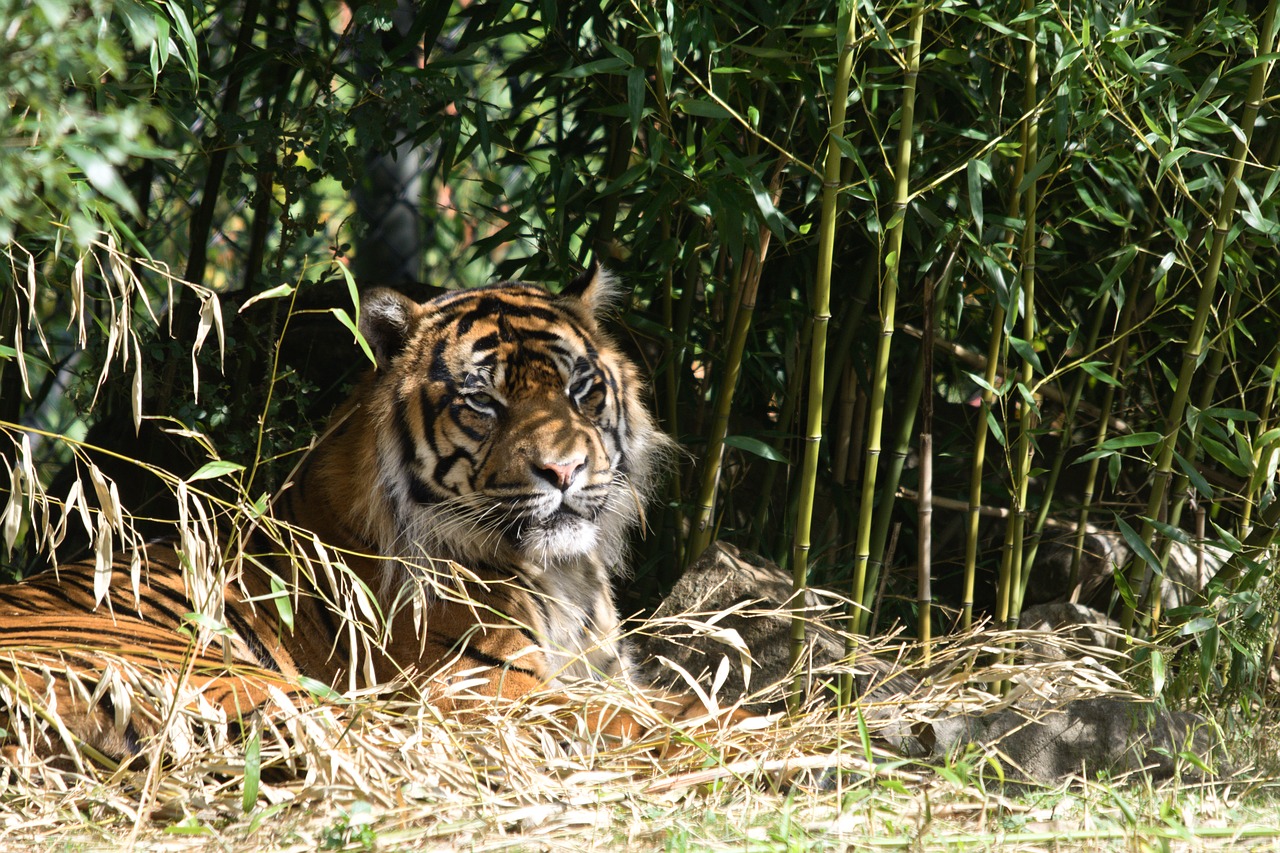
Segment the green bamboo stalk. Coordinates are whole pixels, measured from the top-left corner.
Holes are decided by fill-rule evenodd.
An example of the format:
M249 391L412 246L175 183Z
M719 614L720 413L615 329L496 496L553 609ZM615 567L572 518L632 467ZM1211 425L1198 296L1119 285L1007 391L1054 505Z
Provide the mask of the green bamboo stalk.
M758 247L746 255L738 266L738 281L735 289L741 293L732 321L732 332L726 354L725 371L718 388L708 444L703 466L703 475L688 546L685 556L687 564L697 559L710 543L714 534L714 502L719 481L725 439L746 341L752 320L759 283L771 240L771 232L762 222ZM787 160L785 156L778 161L771 179L770 192L776 205L780 197L782 176Z
M686 564L690 564L700 556L712 540L714 507L729 419L746 341L754 310L759 279L757 254L750 251L738 268L742 297L731 319L731 333L725 359L724 372L716 395L709 438L703 462L701 483L688 545L685 552ZM769 235L768 229L763 229L763 235ZM763 244L768 236L762 236Z
M1218 380L1222 373L1225 357L1225 346L1210 344L1211 350L1204 369L1200 395L1197 401L1198 408L1201 413L1212 406ZM1174 499L1168 510L1166 524L1173 528L1178 528L1187 500L1189 479L1185 472L1180 471L1175 475L1170 493ZM1146 630L1150 633L1156 631L1163 610L1161 593L1163 574L1151 574L1149 586L1143 599L1149 608ZM1203 430L1203 419L1197 418L1191 432L1188 453L1185 457L1193 466L1200 457L1200 441ZM1239 292L1238 288L1230 294L1227 307L1221 323L1223 329L1228 329L1235 323ZM1167 566L1175 540L1165 536L1158 556L1161 566Z
M932 389L926 387L933 374L931 366L935 341L928 329L935 326L941 306L945 304L954 263L960 249L957 243L940 275L941 281L936 285L937 295L932 308L925 311L925 331L905 395L892 446L881 481L881 493L887 496L896 496L902 473L909 454L917 414L922 400L931 399ZM869 559L868 597L862 604L870 610L872 593L878 586L878 579L887 562L886 545L893 515L895 497L885 501L874 517Z
M989 389L994 388L1004 345L1003 331L1006 314L1004 306L997 302L991 318L991 335L988 345L984 378L987 387L982 390L976 428L970 476L966 532L966 543L962 605L962 628L967 631L972 627L976 570L976 558L979 535L983 477L989 420L996 394ZM1014 175L1022 173L1021 158Z
M851 365L847 365L838 375L839 394L835 399L835 410L831 415L835 420L835 441L832 453L832 472L833 482L840 486L848 482L849 461L852 454L857 452L853 442L854 430L854 418L858 389L857 374Z
M993 389L997 380L999 365L1003 363L1007 345L1004 329L1007 317L1006 306L997 300L991 318L991 336L989 341L984 376L985 386L981 392L979 412L975 433L973 457L970 476L962 612L962 625L965 630L972 628L977 549L980 532L980 522L987 437L995 396ZM1012 185L1014 189L1009 204L1009 219L1017 221L1022 215L1023 194L1016 192L1033 161L1024 143L1015 164ZM1030 54L1024 54L1023 75L1025 80L1034 70L1035 47L1033 40ZM1011 554L1007 546L1002 557L1001 576L1008 576L1011 564ZM1030 109L1023 118L1025 135L1025 123L1031 121ZM1012 539L1011 535L1006 535L1006 547ZM1014 295L1010 294L1010 304L1014 305ZM1007 615L1007 601L1003 609ZM1028 90L1034 95L1034 87ZM1034 99L1030 103L1034 107Z
M774 449L782 458L789 458L788 447L793 438L792 433L802 395L802 384L805 377L804 372L795 367L808 349L812 332L812 321L807 317L794 350L795 362L786 369L787 381L776 424L779 435L772 443ZM749 545L752 550L759 551L766 548L772 553L778 553L786 540L787 525L771 524L769 512L773 503L775 483L779 472L785 466L775 463L766 464L761 480L760 491L751 526ZM763 537L766 532L771 530L779 535L765 547ZM787 517L785 508L780 515Z
M1111 364L1109 375L1111 381L1105 384L1099 415L1099 421L1092 452L1100 451L1108 436L1116 392L1127 363L1128 350L1127 346L1133 327L1137 297L1145 276L1147 255L1141 253L1129 281L1123 306L1117 324L1118 333L1108 348L1108 359ZM1079 599L1080 573L1085 538L1101 461L1101 455L1096 455L1090 461L1087 471L1078 516L1070 572L1071 601ZM1154 230L1154 220L1150 220L1138 245L1147 245Z
M1241 497L1244 503L1238 534L1242 540L1250 535L1250 527L1257 494L1266 481L1266 467L1264 455L1270 442L1259 442L1268 430L1275 397L1276 370L1280 369L1280 347L1276 347L1276 357L1268 383L1257 427L1254 432L1254 449L1252 453L1252 472ZM1201 412L1213 406L1217 381L1222 374L1226 355L1226 343L1214 345L1210 358L1206 362L1206 378L1198 404ZM1171 508L1167 522L1171 527L1178 527L1188 494L1186 473L1179 473L1173 489L1176 500ZM1242 291L1238 287L1231 291L1227 308L1220 322L1223 335L1235 325ZM1160 594L1161 576L1156 576L1147 599L1151 604L1150 631L1158 625L1162 604ZM1280 144L1273 143L1264 157L1260 158L1258 164L1262 170L1273 170L1280 156ZM1201 421L1197 419L1191 440L1189 462L1194 465L1200 454ZM1170 552L1173 546L1172 540L1166 540L1160 554L1161 564L1167 566Z
M1263 441L1262 437L1272 429L1278 375L1280 371L1280 345L1276 345L1273 360L1258 424L1254 436L1253 468L1244 496L1244 506L1242 510L1239 531L1242 538L1247 537L1251 532L1253 513L1257 504L1257 496L1265 481L1270 453L1276 452L1276 441Z
M884 266L880 314L882 331L878 340L867 430L866 460L864 465L852 594L851 632L846 651L852 657L854 650L854 635L862 633L866 624L867 610L862 606L866 593L874 504L890 350L894 328L904 225L910 196L909 179L914 128L915 93L919 68L924 16L924 6L917 4L911 10L897 153L894 172L895 196ZM852 694L851 680L846 678L841 690L847 704Z
M1037 408L1030 397L1034 382L1035 366L1028 353L1023 353L1019 382L1024 396L1019 413L1019 431L1014 460L1014 503L1010 517L1011 542L1007 552L1009 559L1003 563L998 598L1004 608L997 612L998 625L1015 627L1020 614L1021 601L1016 587L1020 584L1031 463L1034 450L1032 432L1036 423ZM1032 177L1023 193L1024 222L1020 247L1022 332L1025 346L1030 350L1036 338L1036 310L1035 306L1038 182ZM1027 155L1027 162L1034 163L1038 160L1038 116L1036 112L1038 75L1037 36L1036 16L1030 14L1034 6L1033 0L1023 0L1027 43L1024 59L1024 111L1026 115L1022 136L1022 149ZM1013 567L1018 567L1019 575L1013 576Z
M1241 121L1239 127L1241 132L1232 151L1230 170L1225 180L1216 215L1209 259L1201 279L1201 288L1184 352L1174 396L1167 414L1165 435L1159 445L1158 460L1141 533L1142 543L1150 548L1156 529L1150 520L1155 517L1164 500L1171 479L1174 454L1190 393L1192 380L1204 350L1206 327L1212 314L1226 243L1238 195L1238 183L1242 178L1272 61L1260 58L1272 52L1275 35L1276 8L1280 0L1269 0L1259 34L1257 54L1260 60L1253 66ZM1133 628L1138 602L1124 606L1121 621L1122 628L1127 632ZM1130 587L1138 586L1140 561L1136 556L1129 569ZM1152 566L1142 566L1142 575L1153 572Z
M1034 522L1021 566L1021 573L1017 598L1017 609L1020 613L1031 571L1035 562L1044 527L1071 444L1076 415L1088 375L1084 370L1079 370L1074 384L1065 404L1061 430L1061 439L1042 492L1041 503ZM1086 358L1092 357L1100 334L1104 317L1109 313L1110 293L1104 295L1094 313L1083 347Z
M840 331L834 347L829 347L828 370L835 373L840 365L850 364L854 343L861 325L861 320L866 314L866 307L872 287L877 281L877 270L875 264L865 263L862 267L854 293L847 303L837 327ZM824 419L829 416L837 388L836 384L830 384L824 390Z
M795 517L792 559L794 610L791 623L790 661L793 668L803 652L805 634L804 591L808 583L808 558L822 425L827 332L830 319L830 297L832 268L837 227L837 206L842 158L837 140L843 136L852 69L857 15L853 4L842 4L841 13L849 16L837 41L839 60L832 99L820 212L817 272L812 299L812 329L811 333L806 444L801 466L799 500ZM803 679L798 672L787 703L795 710L803 697Z

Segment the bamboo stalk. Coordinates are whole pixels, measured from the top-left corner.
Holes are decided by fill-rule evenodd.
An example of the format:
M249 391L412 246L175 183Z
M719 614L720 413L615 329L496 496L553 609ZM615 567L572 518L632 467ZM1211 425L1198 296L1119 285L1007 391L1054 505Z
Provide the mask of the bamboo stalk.
M1256 496L1266 481L1266 474L1271 456L1278 452L1275 441L1262 443L1261 438L1272 428L1277 380L1280 373L1280 345L1276 345L1270 373L1266 388L1265 396L1254 438L1253 470L1244 497L1245 502L1242 512L1239 530L1241 537L1247 537L1251 531L1253 513L1257 504Z
M996 591L1003 608L996 613L996 625L1001 626L1017 626L1021 608L1020 584L1027 525L1027 503L1033 454L1036 449L1032 437L1038 418L1037 406L1030 395L1036 379L1036 362L1028 355L1036 340L1036 215L1039 204L1037 178L1031 178L1023 195L1023 239L1020 246L1021 273L1020 282L1021 311L1023 317L1023 342L1028 351L1021 353L1020 390L1024 395L1018 417L1018 444L1014 453L1014 503L1009 521L1009 572L1001 565L1001 588ZM1023 147L1029 164L1039 160L1039 122L1036 107L1039 72L1036 39L1036 17L1029 14L1033 7L1032 0L1023 0L1023 13L1027 15L1027 48L1023 102L1027 119L1023 125ZM1018 576L1011 572L1017 567Z
M1272 445L1269 441L1256 446L1269 429L1274 402L1276 371L1280 369L1280 346L1276 346L1273 365L1254 437L1251 474L1241 497L1244 503L1238 530L1238 538L1243 539L1250 535L1250 526L1258 492L1267 481L1267 457ZM1222 373L1226 356L1226 343L1215 345L1207 363L1206 378L1198 404L1201 412L1212 406L1217 381ZM1169 515L1168 524L1177 528L1187 499L1187 474L1179 472L1172 493L1177 496ZM1227 308L1220 323L1224 336L1237 322L1241 291L1239 286L1231 291ZM1161 577L1156 575L1147 599L1151 604L1151 631L1158 623L1162 605L1160 594ZM1196 419L1188 461L1193 467L1200 456L1201 420ZM1280 155L1280 145L1273 144L1265 157L1259 159L1258 165L1265 170L1273 170ZM1166 540L1160 554L1161 564L1167 566L1173 543ZM1203 525L1203 511L1197 515L1197 523ZM1197 539L1203 541L1203 532L1197 531ZM1265 295L1257 299L1259 303L1265 301Z
M1037 408L1031 395L1036 367L1031 355L1036 333L1035 286L1037 187L1037 181L1033 176L1022 193L1023 228L1021 233L1019 292L1011 295L1010 305L1021 299L1022 335L1026 351L1022 352L1017 391L1021 393L1018 437L1013 458L1013 504L1006 530L1006 539L998 578L996 624L998 629L1016 627L1021 605L1018 594L1023 557L1027 499L1034 446L1031 433L1036 424ZM1027 43L1024 55L1024 118L1021 149L1027 164L1038 161L1038 114L1035 109L1037 98L1038 69L1036 16L1030 14L1033 7L1033 0L1023 0ZM999 654L1002 665L1008 658L1011 652ZM999 685L1001 693L1008 687L1006 682Z
M962 608L962 626L965 631L971 629L973 615L977 549L980 532L980 509L982 505L983 479L989 423L996 396L994 388L1007 345L1004 329L1007 317L1006 307L995 294L995 305L992 312L984 378L985 386L981 392L970 477ZM1016 191L1033 162L1024 143L1015 164L1012 184L1014 188L1009 204L1009 220L1018 220L1022 214L1023 195ZM1006 551L1002 555L1001 576L1007 576L1011 565L1011 554L1008 548L1012 535L1006 535ZM1030 50L1024 57L1024 81L1035 67L1034 39ZM1024 124L1032 120L1029 111L1024 111ZM1014 304L1014 295L1010 294L1010 305ZM1007 601L1002 608L1007 617ZM1034 106L1034 100L1024 101ZM1029 91L1034 96L1034 86Z
M835 372L839 365L850 365L854 342L861 325L861 320L866 314L866 307L872 287L877 279L875 264L867 263L862 265L855 292L848 301L837 327L840 331L835 346L828 348L829 356L828 370ZM824 417L829 415L837 389L835 385L828 385L824 390Z
M1154 518L1163 503L1171 478L1174 455L1191 390L1192 380L1204 351L1206 327L1212 314L1228 235L1238 195L1238 183L1242 178L1272 62L1268 59L1263 59L1253 66L1237 138L1213 225L1213 239L1181 365L1174 395L1167 414L1165 435L1159 444L1158 460L1140 537L1149 549L1155 533ZM1269 0L1259 34L1257 57L1264 57L1274 49L1276 10L1279 0ZM1134 626L1137 607L1137 601L1125 605L1120 623L1127 634ZM1129 569L1130 587L1139 579L1139 559L1135 557ZM1142 575L1153 572L1153 567L1143 566Z
M919 69L924 15L923 5L915 5L911 10L898 143L894 172L895 194L887 251L884 261L880 315L881 327L877 348L866 436L866 452L861 491L861 500L852 592L851 632L846 649L851 658L854 652L854 636L863 632L867 622L867 612L863 605L866 593L874 505L890 351L894 329L904 224L910 199L909 178L914 128L915 94ZM846 703L852 695L852 679L845 679L841 689Z
M933 389L925 382L932 379L933 348L928 330L922 335L920 350L909 380L891 451L881 483L882 494L897 496L901 475L908 457L915 424L915 419L922 400L928 398L931 406ZM875 512L870 550L868 589L876 588L878 577L888 563L885 545L892 520L894 501L884 501L880 511ZM942 271L932 308L926 308L925 328L931 331L936 325L937 313L945 302L949 289L953 267L959 248L957 244ZM926 277L926 293L931 289L931 280ZM869 601L864 601L864 606L869 606Z
M820 212L817 272L812 299L812 326L810 348L807 424L805 447L800 474L799 498L795 516L792 562L794 610L791 623L790 663L793 668L802 655L805 636L804 591L808 583L808 560L813 509L822 427L827 334L830 317L830 292L837 223L837 207L842 157L837 140L843 136L852 69L857 16L853 4L843 5L841 14L849 14L837 43L839 59L832 99ZM787 701L792 711L798 710L803 699L803 677L798 671Z
M933 388L924 388L919 398L922 409L922 423L919 444L919 494L917 504L918 530L917 570L918 636L921 644L923 665L931 664L932 612L931 577L932 571L932 521L933 511L932 496L933 458ZM925 338L921 346L922 361L919 372L920 376L931 381L933 376L933 339L935 334L934 289L932 280L926 277L923 288L923 310L925 322Z
M779 471L792 466L769 462L765 467L761 480L760 491L751 526L750 548L757 551L767 547L770 552L779 554L785 542L786 525L771 524L769 512L773 503L775 482ZM771 443L774 449L780 456L790 459L789 445L793 439L792 432L800 402L803 372L796 368L786 370L787 382L781 407L778 411L776 426L780 435ZM812 321L807 317L794 350L794 364L798 364L809 345L812 329ZM766 546L763 539L765 532L771 530L780 535ZM779 514L786 520L786 510Z
M1225 358L1225 349L1222 345L1215 346L1211 344L1211 351L1206 363L1200 395L1197 402L1199 411L1203 412L1212 406L1218 380L1221 375ZM1163 608L1161 592L1162 588L1163 574L1151 573L1148 589L1139 599L1146 602L1149 609L1146 630L1151 633L1157 629ZM1174 476L1171 494L1174 499L1168 510L1166 522L1170 527L1178 528L1187 500L1189 479L1185 472L1180 471ZM1195 465L1200 457L1200 440L1203 430L1203 419L1197 417L1191 432L1188 452L1185 457L1190 465ZM1231 293L1221 326L1228 329L1235 321L1239 293L1238 289ZM1158 560L1162 566L1167 566L1175 542L1172 538L1164 537Z
M1139 258L1128 285L1124 302L1117 324L1118 333L1108 348L1108 358L1111 363L1109 374L1110 382L1106 383L1100 408L1097 433L1091 451L1099 451L1106 440L1109 433L1116 392L1126 365L1128 353L1127 344L1133 329L1137 297L1144 279L1147 255L1143 254ZM1090 461L1085 477L1070 570L1071 602L1078 601L1080 593L1080 572L1086 533L1102 456L1096 455ZM1154 220L1150 220L1139 245L1147 245L1154 230Z
M724 374L720 381L703 468L703 474L686 556L686 565L697 559L710 543L714 534L714 504L721 471L724 444L747 336L751 325L759 283L771 240L771 231L762 225L757 249L748 252L738 267L739 274L737 310L732 313L732 332L727 351ZM777 163L771 182L770 192L776 204L780 197L782 176L787 160L784 156Z
M1064 410L1061 431L1061 439L1041 496L1041 504L1035 519L1021 565L1021 573L1017 594L1018 609L1020 613L1031 570L1034 565L1043 531L1067 454L1072 445L1071 440L1078 408L1088 376L1084 370L1080 369ZM1109 313L1110 293L1106 292L1103 296L1093 316L1082 351L1089 357L1093 354L1100 334L1104 317Z

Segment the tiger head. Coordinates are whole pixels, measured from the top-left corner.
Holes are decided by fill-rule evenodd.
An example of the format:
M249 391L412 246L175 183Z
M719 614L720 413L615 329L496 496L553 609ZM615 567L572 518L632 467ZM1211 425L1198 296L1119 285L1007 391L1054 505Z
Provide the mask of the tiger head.
M421 304L391 290L373 290L361 300L360 329L376 355L377 370L355 398L343 432L355 442L344 472L366 487L353 485L338 511L386 556L448 558L463 564L544 569L584 558L614 572L621 566L627 531L641 520L642 508L668 440L657 430L643 400L638 370L600 330L596 315L607 306L612 282L607 274L595 270L556 295L533 285L510 283L452 292Z

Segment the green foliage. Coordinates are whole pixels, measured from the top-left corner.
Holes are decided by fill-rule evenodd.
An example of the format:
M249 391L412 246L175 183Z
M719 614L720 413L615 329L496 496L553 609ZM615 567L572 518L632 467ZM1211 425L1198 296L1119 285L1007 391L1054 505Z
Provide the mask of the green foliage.
M0 103L0 123L6 143L0 147L0 169L6 177L0 189L0 245L17 241L33 251L65 241L86 250L103 229L124 229L129 218L139 215L139 203L121 173L126 164L168 154L151 139L171 127L171 117L147 98L170 62L182 63L193 73L197 47L180 6L55 0L37 3L6 0L0 7L5 26L0 36L0 87L7 95ZM146 53L147 63L127 61L129 53Z

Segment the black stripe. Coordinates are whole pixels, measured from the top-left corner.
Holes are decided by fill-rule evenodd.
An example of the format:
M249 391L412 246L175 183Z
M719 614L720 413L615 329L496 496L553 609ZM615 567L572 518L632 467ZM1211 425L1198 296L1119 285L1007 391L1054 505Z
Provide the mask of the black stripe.
M430 380L444 383L451 393L454 385L453 378L449 371L449 366L445 355L450 343L449 337L445 336L436 341L433 346L428 368L428 376Z
M414 473L408 472L408 482L410 498L418 504L427 505L438 503L441 499L435 493L429 485Z
M417 445L416 441L404 412L400 406L395 407L394 427L399 441L402 461L401 466L411 471L416 463L417 453Z
M500 342L497 332L490 332L480 336L473 341L471 345L473 353L483 351L496 349ZM495 354L491 353L487 357L487 363L492 363Z
M228 623L235 631L252 655L258 666L276 673L281 673L281 669L275 657L269 653L266 647L251 629L248 623L240 613L233 608L226 608L224 612Z
M542 678L537 672L472 648L465 641L443 635L438 632L429 632L433 639L438 643L453 652L470 658L485 666L497 669L502 669L527 675L536 679Z

